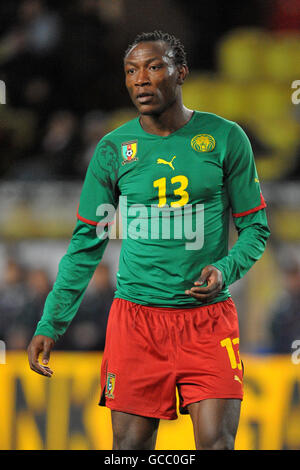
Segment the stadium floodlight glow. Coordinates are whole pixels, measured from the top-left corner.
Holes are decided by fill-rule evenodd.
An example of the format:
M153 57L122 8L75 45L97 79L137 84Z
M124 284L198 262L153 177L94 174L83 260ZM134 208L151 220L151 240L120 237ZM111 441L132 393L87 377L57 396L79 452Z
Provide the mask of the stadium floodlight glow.
M6 346L4 341L0 340L0 364L6 364Z
M0 104L6 104L6 86L4 81L2 80L0 80Z

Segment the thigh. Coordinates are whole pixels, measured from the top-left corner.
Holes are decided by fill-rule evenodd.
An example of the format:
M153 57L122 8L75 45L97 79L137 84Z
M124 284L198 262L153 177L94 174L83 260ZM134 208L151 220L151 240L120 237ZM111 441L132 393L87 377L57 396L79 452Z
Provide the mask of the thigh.
M129 414L160 419L173 419L177 418L176 407L176 377L170 352L171 347L168 326L165 316L151 308L133 303L122 299L115 299L110 313L105 348L101 368L101 394L100 405L104 405L112 410L119 411Z
M177 370L177 384L180 401L180 413L187 414L187 405L209 399L243 399L243 369L239 354L239 333L237 313L233 301L229 298L228 300L200 308L186 316L185 323L186 327L183 331L182 340L179 348Z
M159 424L159 420L155 418L150 418L112 410L111 413L113 433L113 450L154 450L155 446L158 428Z
M193 423L195 442L197 449L209 449L213 450L222 449L234 449L234 444L239 422L241 402L239 399L207 399L187 406L190 415Z

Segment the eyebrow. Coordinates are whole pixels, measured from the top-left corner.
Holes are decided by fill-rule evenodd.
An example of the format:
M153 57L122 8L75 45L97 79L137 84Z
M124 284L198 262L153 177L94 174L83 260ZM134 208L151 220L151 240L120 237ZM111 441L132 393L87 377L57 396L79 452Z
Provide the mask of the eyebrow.
M151 62L156 60L160 60L163 61L163 58L161 57L156 57L156 56L146 60L145 63L145 64L149 64ZM135 61L129 60L125 58L125 65L129 64L136 65L137 63L137 61Z

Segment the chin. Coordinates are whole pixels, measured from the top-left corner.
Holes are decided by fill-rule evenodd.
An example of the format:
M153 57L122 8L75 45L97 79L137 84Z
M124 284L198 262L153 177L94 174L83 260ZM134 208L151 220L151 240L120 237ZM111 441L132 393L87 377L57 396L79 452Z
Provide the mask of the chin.
M157 115L157 113L152 110L139 110L140 115L149 116Z
M149 107L147 108L146 106L138 109L138 110L141 115L150 116L156 116L161 114L162 112L162 110L161 109L157 109Z

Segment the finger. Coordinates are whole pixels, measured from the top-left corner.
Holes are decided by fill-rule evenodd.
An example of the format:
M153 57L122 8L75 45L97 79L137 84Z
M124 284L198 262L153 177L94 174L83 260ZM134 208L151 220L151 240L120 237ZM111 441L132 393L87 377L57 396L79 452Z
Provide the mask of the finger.
M41 366L38 362L37 362L30 364L30 368L35 372L41 375L48 377L52 377L53 373L53 372L50 368Z
M195 293L204 294L209 294L213 292L214 290L218 288L218 284L216 283L213 284L209 286L199 287L192 287L190 290Z
M33 347L30 345L28 349L28 358L31 369L33 365L37 363L38 363L38 359L41 349L42 348L37 347Z
M30 347L28 350L28 356L30 368L34 371L42 375L50 376L54 373L47 367L43 367L39 364L38 359L40 351L40 348L34 347L35 348Z
M195 292L195 291L191 289L192 290L185 291L186 294L197 299L202 300L208 300L212 299L220 292L220 288L217 286L216 288L212 290L208 293L203 293Z
M39 362L36 362L32 364L33 368L33 370L42 374L48 376L53 374L53 372L49 367L43 366L40 365Z
M202 269L199 279L193 284L203 284L207 281L208 283L210 277L215 275L215 268L212 266L207 266Z
M218 276L216 272L214 270L210 269L203 272L202 272L201 276L198 280L194 282L194 285L202 285L206 283L207 283L208 286L209 284L218 282Z
M208 275L207 278L203 279L205 278L201 278L193 283L195 284L193 285L202 285L206 283L208 283Z
M201 294L209 294L219 288L219 284L218 282L214 282L214 283L208 286L200 287L192 287L190 290L189 288L189 292Z

